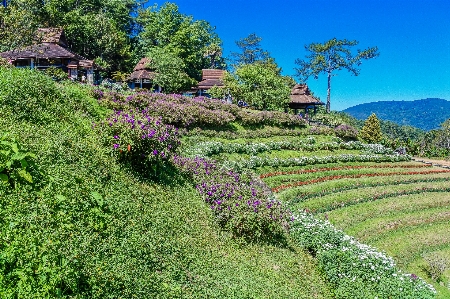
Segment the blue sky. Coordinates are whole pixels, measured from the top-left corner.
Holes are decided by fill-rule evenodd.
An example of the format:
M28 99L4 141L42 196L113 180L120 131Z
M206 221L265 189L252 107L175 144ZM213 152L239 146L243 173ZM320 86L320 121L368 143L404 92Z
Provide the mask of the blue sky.
M207 20L216 30L223 43L225 57L237 49L234 42L254 32L263 39L261 44L283 69L285 75L294 75L295 59L306 57L304 46L312 42L324 42L332 38L356 40L360 43L356 48L378 47L380 54L378 58L362 62L360 76L354 77L344 70L339 72L332 78L331 103L331 110L340 110L365 102L388 100L416 100L426 98L442 98L450 101L450 0L281 0L277 1L255 0L207 0L203 1L180 0L172 2L177 4L181 13L191 15L196 19ZM323 75L317 80L312 78L307 81L310 88L322 101L326 101L327 77ZM167 1L148 1L160 5Z

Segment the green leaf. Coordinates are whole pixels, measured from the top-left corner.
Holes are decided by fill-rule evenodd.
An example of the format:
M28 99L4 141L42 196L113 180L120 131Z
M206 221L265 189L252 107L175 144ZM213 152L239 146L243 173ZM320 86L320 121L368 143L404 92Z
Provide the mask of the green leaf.
M104 204L102 195L97 192L93 191L95 192L91 192L91 196L96 200L98 205L101 207L104 205L102 204Z
M0 180L4 182L8 182L9 178L6 174L4 174L0 173Z
M18 171L17 172L21 178L22 178L28 182L32 183L33 182L31 174L26 171L27 170L22 169Z

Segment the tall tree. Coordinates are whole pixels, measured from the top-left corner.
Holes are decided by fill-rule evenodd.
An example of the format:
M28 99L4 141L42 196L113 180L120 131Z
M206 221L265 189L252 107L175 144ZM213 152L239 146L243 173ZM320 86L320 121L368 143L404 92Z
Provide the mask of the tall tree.
M152 48L164 48L179 57L184 62L184 72L194 79L201 80L201 70L207 68L211 67L213 55L215 62L218 58L218 54L222 52L218 50L222 43L212 26L207 22L203 20L194 20L192 16L188 16L180 13L177 5L173 3L166 3L159 8L156 4L144 10L140 10L137 21L142 31L138 34L139 43L139 47L137 51L137 58L142 57Z
M254 63L258 61L267 61L270 57L270 53L262 49L260 43L262 38L257 36L254 32L248 36L237 41L236 40L236 44L239 48L241 53L235 52L230 55L234 58L236 66L244 64L250 64Z
M306 56L307 60L298 59L294 62L300 67L295 69L297 74L295 75L304 83L309 77L313 76L317 79L319 74L323 73L327 74L328 84L326 110L329 114L330 110L331 77L332 77L334 71L346 69L355 76L358 76L360 72L359 66L361 65L363 59L371 59L379 56L378 47L371 47L364 50L358 50L356 55L352 53L351 48L359 43L355 40L339 40L334 38L324 43L312 43L305 46L306 50L310 53Z

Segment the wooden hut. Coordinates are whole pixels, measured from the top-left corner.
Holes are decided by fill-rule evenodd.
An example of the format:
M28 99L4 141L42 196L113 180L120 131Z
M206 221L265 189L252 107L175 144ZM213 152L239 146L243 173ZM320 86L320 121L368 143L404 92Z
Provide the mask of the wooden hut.
M153 86L153 81L155 74L155 70L151 66L151 60L144 57L137 63L132 73L130 74L129 79L130 83L130 87L134 89L136 87L150 89L154 88L158 91L161 91L161 88L158 86Z
M192 88L196 93L196 94L200 96L203 95L207 95L208 90L214 86L218 86L220 87L224 86L222 79L225 73L225 71L224 70L212 69L203 69L202 72L202 81L200 81L196 87Z
M87 82L94 83L94 71L96 67L93 61L85 58L73 52L67 48L67 44L64 32L62 28L39 28L35 37L36 43L30 46L1 53L0 56L11 60L14 66L21 67L35 68L40 70L44 70L50 67L55 67L60 68L67 72L69 77L73 79L77 79L80 72L86 76Z
M316 111L316 107L324 104L324 103L312 96L310 90L306 84L297 84L292 89L290 97L289 108L294 109L296 115L298 113L298 109L304 109L306 114L310 109L314 109L314 114Z

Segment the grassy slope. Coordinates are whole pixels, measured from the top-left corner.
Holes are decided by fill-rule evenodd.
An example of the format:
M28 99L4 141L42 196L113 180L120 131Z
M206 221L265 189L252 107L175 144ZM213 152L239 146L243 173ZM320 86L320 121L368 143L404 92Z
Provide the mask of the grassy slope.
M91 129L91 123L100 119L100 111L86 95L70 86L54 97L64 107L63 111L44 111L54 116L54 121L38 123L19 118L3 109L0 125L0 131L8 131L37 156L37 163L43 173L36 185L37 192L23 186L9 193L2 193L0 197L0 228L2 243L0 251L4 255L0 259L0 297L7 298L18 296L22 298L62 297L67 298L178 298L329 298L329 291L319 275L311 257L297 248L281 248L265 245L244 245L220 230L208 208L193 187L180 176L176 174L162 184L148 181L128 170L121 168L109 154L97 132ZM87 101L88 111L78 106L79 101ZM69 92L80 97L76 100L63 96ZM25 80L18 85L34 84ZM51 81L43 80L45 84L52 85Z

